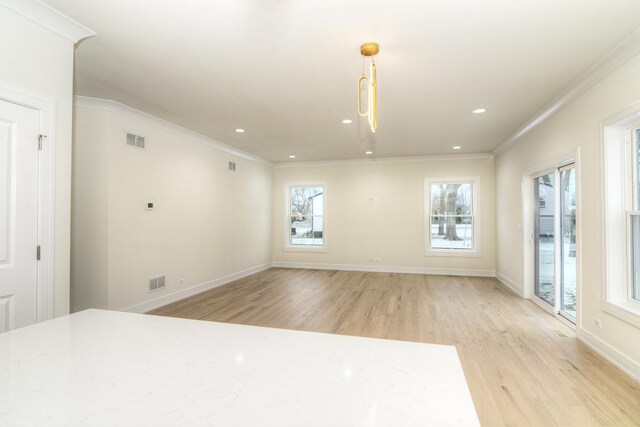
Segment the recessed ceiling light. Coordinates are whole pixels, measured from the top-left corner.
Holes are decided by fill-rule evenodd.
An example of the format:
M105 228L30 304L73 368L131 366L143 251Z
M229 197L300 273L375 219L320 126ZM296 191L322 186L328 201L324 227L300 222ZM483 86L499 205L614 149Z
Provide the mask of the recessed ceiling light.
M294 158L297 156L293 155L289 155L289 158L293 159Z
M458 150L462 148L461 146L454 146L452 147L454 150Z
M367 151L366 150L365 154L369 155L374 153L371 151Z
M351 124L352 122L352 120L350 119L346 119L342 120L342 123L345 124Z
M244 133L245 131L244 129L238 128L234 130L236 131L234 132L239 133Z
M477 108L472 111L472 113L477 114L481 114L486 112L488 110L485 108Z

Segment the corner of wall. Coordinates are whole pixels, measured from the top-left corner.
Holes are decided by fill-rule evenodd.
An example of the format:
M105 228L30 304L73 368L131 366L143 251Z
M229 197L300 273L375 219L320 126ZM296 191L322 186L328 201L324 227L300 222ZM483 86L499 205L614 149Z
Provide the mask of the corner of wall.
M495 276L497 280L509 290L514 293L518 296L524 298L524 290L522 286L517 283L501 273L496 270Z

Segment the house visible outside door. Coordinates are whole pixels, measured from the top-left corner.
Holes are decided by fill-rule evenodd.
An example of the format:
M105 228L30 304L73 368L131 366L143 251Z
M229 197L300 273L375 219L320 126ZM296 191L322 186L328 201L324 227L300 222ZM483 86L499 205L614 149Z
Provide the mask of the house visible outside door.
M555 175L552 171L534 178L533 183L534 197L533 201L534 215L535 274L534 287L534 295L553 307L556 300L555 275Z
M39 110L0 99L0 332L32 324L38 321L38 227L39 188L39 154L40 114Z
M559 168L559 200L560 204L559 227L559 277L560 275L559 303L556 308L559 314L571 322L576 324L577 284L576 215L577 207L576 178L575 163Z
M533 246L533 299L575 325L577 314L577 238L576 217L577 209L576 168L575 163L571 162L537 174L531 178L532 198L531 203L533 224L531 233Z

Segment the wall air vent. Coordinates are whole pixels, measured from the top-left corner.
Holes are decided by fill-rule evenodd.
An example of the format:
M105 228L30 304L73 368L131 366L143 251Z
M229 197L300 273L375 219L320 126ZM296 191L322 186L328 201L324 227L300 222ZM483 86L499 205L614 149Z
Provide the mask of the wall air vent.
M144 149L145 147L145 138L141 136L130 133L126 133L126 141L127 145L138 148Z
M164 289L165 287L165 276L158 276L160 277L151 278L149 281L149 292L158 291L156 290Z
M228 163L228 169L231 171L236 171L236 164L237 163L229 161L231 162Z

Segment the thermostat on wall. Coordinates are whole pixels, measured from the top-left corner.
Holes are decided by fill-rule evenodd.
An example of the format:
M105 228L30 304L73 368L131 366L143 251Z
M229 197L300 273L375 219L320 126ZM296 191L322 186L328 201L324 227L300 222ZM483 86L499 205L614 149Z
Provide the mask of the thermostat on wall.
M147 202L146 207L147 210L153 210L154 208L154 202Z

